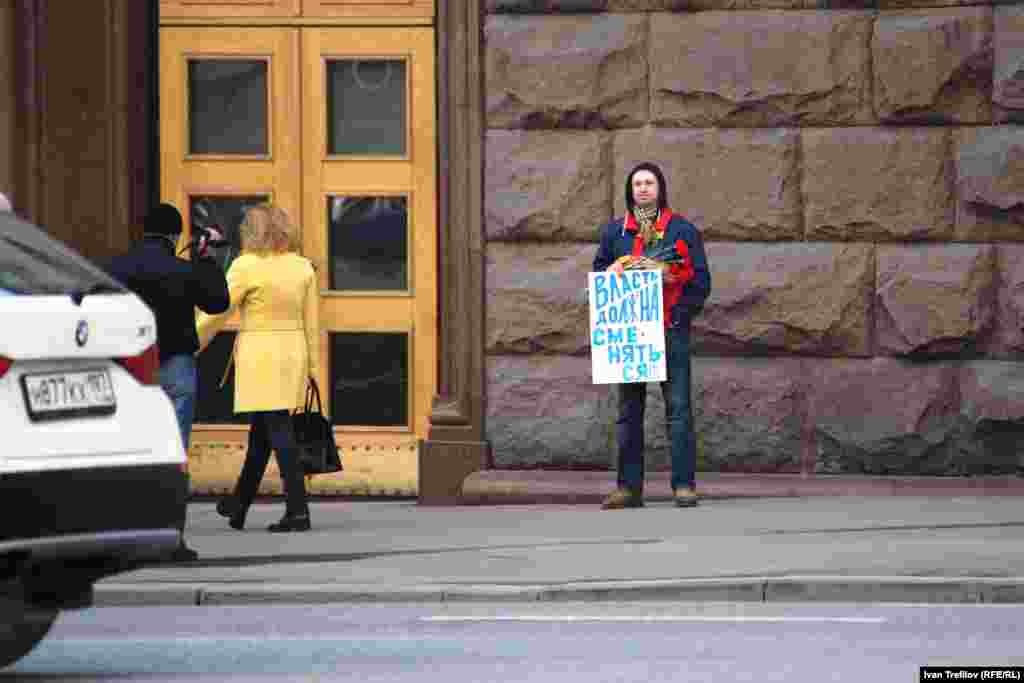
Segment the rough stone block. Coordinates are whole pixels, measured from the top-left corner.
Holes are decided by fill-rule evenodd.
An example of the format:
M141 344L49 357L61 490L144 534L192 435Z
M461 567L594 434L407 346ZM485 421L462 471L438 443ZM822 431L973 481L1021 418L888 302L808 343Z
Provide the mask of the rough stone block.
M802 436L805 417L803 360L791 358L718 358L694 357L693 362L695 422L701 445L700 451L705 469L715 471L798 472L803 451Z
M1018 362L976 361L965 364L961 371L960 385L963 426L963 433L959 456L950 474L1003 474L1024 473L1024 365Z
M973 6L999 4L1005 0L879 0L879 9L886 10L893 10L916 9ZM1017 0L1007 0L1010 2L1017 2Z
M983 350L988 357L1018 360L1024 360L1024 244L1000 244L996 246L998 262L998 283L997 306L993 334L983 342Z
M605 12L624 13L720 10L764 10L777 9L781 10L804 9L876 9L880 0L486 0L487 13L532 14L550 14L557 13L568 14ZM936 5L947 4L963 1L966 5L969 0L929 0ZM978 3L984 0L973 0Z
M694 320L695 348L704 353L783 353L862 356L870 354L869 333L869 313L874 274L873 246L863 244L793 243L771 245L715 242L706 245L712 280L712 292L701 315Z
M671 208L684 215L697 226L707 240L756 240L769 241L801 238L803 231L799 190L798 131L786 129L753 130L671 129L646 128L615 133L613 146L615 190L613 194L616 216L625 212L625 177L636 164L646 160L658 163L666 174Z
M649 119L646 44L648 21L646 14L599 14L588 16L532 16L492 15L486 20L485 33L487 89L486 102L487 126L493 128L552 128L637 127Z
M611 218L611 142L606 133L575 131L491 131L486 135L485 208L486 233L488 240L511 241L527 240L544 241L598 241L600 227Z
M692 360L692 392L698 455L698 470L781 472L798 470L800 455L798 440L802 414L786 413L799 402L799 397L793 393L800 380L796 358L775 362L762 359L706 358L694 356ZM644 421L645 463L648 471L671 471L671 455L665 402L660 383L649 383ZM604 385L599 406L599 418L605 426L609 441L609 460L597 460L594 464L617 468L618 385ZM754 405L763 412L754 417L740 412ZM749 375L741 375L744 369L751 371Z
M955 134L956 199L956 239L972 241L1024 241L1024 127L1007 126L959 129Z
M993 96L997 119L1002 122L1024 123L1024 6L997 7L994 11L994 79Z
M958 408L957 367L947 362L921 364L888 358L868 359L808 359L808 419L816 451L815 471L828 474L945 474L956 453Z
M888 123L942 123L946 122L987 123L992 121L991 105L993 62L992 9L986 6L954 9L930 9L911 12L883 13L878 17L872 39L875 107L881 120Z
M607 4L607 11L612 12L656 12L679 11L694 9L694 4L695 0L606 0Z
M487 339L486 348L488 353L561 353L573 355L586 354L589 348L589 313L586 289L588 276L597 246L590 244L527 245L492 243L487 246Z
M529 13L534 14L616 12L620 13L635 12L670 11L690 9L694 0L487 0L486 9L488 13Z
M868 48L872 19L871 12L841 11L796 13L780 12L707 12L652 15L650 45L651 121L657 124L686 127L737 126L741 127L864 124L873 121L870 93L870 57Z
M997 277L997 253L993 245L880 245L877 250L877 284L875 298L876 337L879 351L885 354L944 354L970 350L989 332L996 312Z
M954 168L951 158L951 132L937 128L851 128L847 129L807 130L801 132L804 164L802 181L807 239L865 241L906 240L947 240L952 236L954 219Z
M487 360L487 437L491 444L496 467L527 467L548 466L573 467L615 467L615 436L607 419L612 393L607 385L591 384L590 357L536 356L489 356Z
M848 9L852 10L863 9L877 9L879 4L880 0L804 0L803 8L808 9L834 10L839 9ZM772 0L765 0L770 2Z
M616 425L618 385L592 385L589 357L535 356L488 356L488 434L498 467L565 467L583 469L615 469L617 465ZM693 395L700 470L721 471L798 472L804 447L801 440L805 416L801 359L693 358ZM645 418L645 458L649 472L671 470L669 442L666 431L665 406L659 384L649 384Z
M615 469L617 465L616 421L618 385L592 385L590 357L544 356L488 356L488 408L487 429L497 467L554 467ZM798 470L801 452L800 434L803 424L800 361L795 359L725 359L693 358L693 393L700 469L705 470L782 472ZM672 469L666 429L665 406L659 384L649 384L645 418L645 459L649 471Z
M671 471L671 461L670 444L667 432L666 407L661 388L660 383L649 383L648 388L644 422L645 464L647 471ZM617 468L618 450L616 436L616 424L618 413L618 385L603 385L603 400L600 406L602 423L606 426L610 447L608 464L611 469ZM702 451L701 434L698 428L698 459ZM693 376L693 386L696 387L697 378Z

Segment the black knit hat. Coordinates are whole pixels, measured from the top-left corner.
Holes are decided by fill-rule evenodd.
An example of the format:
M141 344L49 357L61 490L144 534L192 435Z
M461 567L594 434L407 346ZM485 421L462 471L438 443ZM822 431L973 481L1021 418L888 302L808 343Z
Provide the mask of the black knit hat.
M668 204L667 200L668 190L664 175L661 170L655 163L645 162L634 167L627 176L625 186L625 198L627 210L632 213L635 205L632 188L632 181L635 174L640 171L649 171L654 175L658 183L658 191L657 206L659 210L666 208Z
M147 233L163 235L178 235L182 233L183 229L183 222L181 214L173 205L166 203L162 203L157 206L145 217L144 224L144 231Z

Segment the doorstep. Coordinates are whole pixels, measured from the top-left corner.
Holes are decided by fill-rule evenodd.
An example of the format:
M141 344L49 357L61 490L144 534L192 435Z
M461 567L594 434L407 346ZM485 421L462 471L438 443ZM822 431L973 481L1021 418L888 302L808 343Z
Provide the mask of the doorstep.
M711 499L855 495L862 496L1024 496L1024 478L1015 476L967 477L906 477L842 475L730 473L698 473L697 488L700 496ZM532 504L597 504L616 487L616 473L608 471L516 470L491 469L475 472L464 480L460 502L469 505ZM671 500L670 473L657 472L648 475L645 484L645 500Z

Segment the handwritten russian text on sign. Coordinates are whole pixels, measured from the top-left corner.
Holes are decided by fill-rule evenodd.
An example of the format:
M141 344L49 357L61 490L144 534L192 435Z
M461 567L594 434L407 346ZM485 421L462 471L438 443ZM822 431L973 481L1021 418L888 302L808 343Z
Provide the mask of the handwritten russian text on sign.
M666 381L665 338L662 305L662 279L659 271L652 270L634 270L619 274L611 272L588 273L591 351L593 384Z

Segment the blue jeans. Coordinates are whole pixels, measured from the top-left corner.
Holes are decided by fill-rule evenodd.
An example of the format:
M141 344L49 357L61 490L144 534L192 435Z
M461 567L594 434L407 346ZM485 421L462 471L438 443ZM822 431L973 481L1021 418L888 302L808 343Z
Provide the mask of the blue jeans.
M197 386L197 368L195 359L192 354L176 354L167 358L160 366L160 384L173 403L184 448L188 450L194 415Z
M666 330L666 350L667 380L661 383L666 412L666 425L671 448L672 479L671 484L673 490L695 486L696 444L691 395L691 371L689 329L672 327ZM618 486L642 494L644 479L644 421L647 387L647 383L629 383L619 385L619 396L617 428L618 450Z

